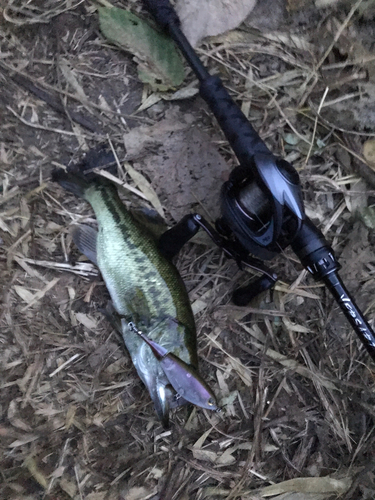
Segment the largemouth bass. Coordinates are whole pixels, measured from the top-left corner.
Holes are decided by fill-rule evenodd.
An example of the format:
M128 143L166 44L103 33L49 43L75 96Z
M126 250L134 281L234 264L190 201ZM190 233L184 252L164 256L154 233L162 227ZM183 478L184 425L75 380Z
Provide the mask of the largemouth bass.
M154 403L155 411L165 427L168 423L169 409L186 403L189 399L189 394L178 395L166 375L160 363L150 348L128 324L133 324L159 345L196 371L198 367L195 324L188 296L182 280L175 266L160 253L155 239L123 205L113 184L97 175L86 176L84 172L60 169L53 172L52 179L68 190L88 201L94 210L98 224L98 232L88 226L79 226L74 229L73 238L80 251L99 267L112 300L114 309L120 320L122 336L139 376L146 386ZM212 398L206 407L217 409L216 401ZM211 390L210 398L214 397Z

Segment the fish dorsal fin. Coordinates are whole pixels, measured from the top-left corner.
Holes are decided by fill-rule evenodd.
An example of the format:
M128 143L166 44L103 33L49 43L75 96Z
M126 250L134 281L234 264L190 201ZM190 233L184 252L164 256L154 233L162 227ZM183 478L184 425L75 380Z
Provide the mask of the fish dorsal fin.
M76 245L80 251L82 253L92 262L97 266L97 231L91 227L86 225L78 225L74 226L71 232L73 240Z

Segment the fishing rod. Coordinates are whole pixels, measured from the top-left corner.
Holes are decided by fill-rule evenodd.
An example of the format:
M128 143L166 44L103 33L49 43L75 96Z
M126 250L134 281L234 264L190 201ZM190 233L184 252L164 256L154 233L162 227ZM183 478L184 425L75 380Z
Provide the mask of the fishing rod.
M181 30L178 15L168 0L143 0L144 5L153 16L158 24L174 41L199 80L199 91L216 118L239 162L231 173L228 181L224 183L221 192L221 217L216 223L216 231L198 214L188 215L162 236L159 247L171 256L175 253L201 228L207 231L215 243L222 247L228 256L235 259L240 266L244 264L262 272L262 276L247 286L236 290L233 299L236 304L244 305L260 292L274 286L277 276L248 254L254 255L262 260L270 260L289 245L315 280L322 281L328 288L371 357L375 362L375 334L345 287L338 273L340 266L330 245L321 232L305 214L299 175L290 163L272 153L226 90L220 78L209 73Z

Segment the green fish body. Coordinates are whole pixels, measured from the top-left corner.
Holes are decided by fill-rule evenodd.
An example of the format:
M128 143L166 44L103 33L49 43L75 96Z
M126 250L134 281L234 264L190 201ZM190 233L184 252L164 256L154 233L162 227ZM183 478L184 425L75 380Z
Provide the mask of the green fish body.
M148 345L131 330L127 323L132 322L150 338L196 370L198 366L195 324L187 292L180 276L174 265L160 253L155 239L124 206L119 197L116 188L111 184L96 177L89 181L82 175L59 170L54 172L53 179L66 189L82 197L90 203L95 213L98 224L98 232L87 226L79 226L74 231L73 238L79 249L93 261L99 268L111 297L115 311L121 319L121 332L126 346L139 375L149 391L160 420L167 426L169 408L186 403L183 398L176 398L176 393L170 384L163 370Z

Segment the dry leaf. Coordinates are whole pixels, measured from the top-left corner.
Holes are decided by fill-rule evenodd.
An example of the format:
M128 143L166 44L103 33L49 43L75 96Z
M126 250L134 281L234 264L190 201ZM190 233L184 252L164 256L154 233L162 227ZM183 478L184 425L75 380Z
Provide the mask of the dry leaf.
M22 229L25 229L30 219L30 210L28 206L27 202L25 198L22 198L20 202L21 214L22 218L21 221L21 225Z
M104 492L94 492L90 493L86 496L86 500L105 500L107 497L107 491L102 491Z
M200 299L196 299L192 305L192 309L195 316L196 315L202 311L207 307L207 302L204 301Z
M198 88L192 87L185 87L183 88L178 90L171 95L166 94L162 94L162 98L165 100L176 100L189 99L194 96L198 94L199 92Z
M18 285L14 285L14 289L21 299L25 301L27 304L31 303L34 298L34 294L31 292L26 288Z
M123 492L122 497L127 500L143 500L146 498L150 498L151 491L146 489L145 487L133 487L131 488L125 492Z
M368 207L368 187L367 183L363 180L359 180L358 182L352 184L348 190L350 194L345 196L345 201L347 209L353 214L359 214Z
M347 491L351 483L351 479L347 478L339 480L327 477L315 477L297 478L289 480L263 488L261 492L263 497L266 497L288 492L313 493L333 493L341 495Z
M142 101L142 103L137 110L137 112L143 111L149 108L157 103L162 99L161 94L162 93L152 93Z
M194 46L202 39L208 36L215 36L237 27L242 23L253 9L257 0L178 0L176 8L181 21L182 28L184 33L192 45Z
M64 77L69 84L75 91L77 96L82 103L88 103L88 100L83 88L78 81L74 71L69 64L64 58L59 61L59 66L62 73Z
M25 434L19 439L12 442L9 446L10 448L14 448L22 446L38 439L40 437L39 436L31 434Z
M29 424L25 422L20 418L16 400L12 400L9 404L7 415L7 417L10 423L15 427L23 430L27 432L31 432L33 430L32 429Z
M59 482L61 489L66 493L72 498L74 498L77 492L77 484L72 481L71 481L64 477L62 477Z
M47 479L40 469L39 468L35 459L31 456L30 456L25 459L24 465L29 471L33 478L45 489L47 488L48 484Z
M225 450L221 456L219 456L216 462L218 464L226 465L230 465L237 461L236 460L236 459L231 453L233 450L233 448Z
M47 292L51 289L57 284L60 279L61 278L56 278L52 280L42 289L34 294L31 301L28 301L28 305L21 309L21 312L23 312L30 307L43 298Z
M95 330L96 326L97 328L97 323L94 319L83 313L75 313L75 314L77 321L83 325L87 328L91 330Z
M248 387L252 387L253 383L251 370L246 367L236 358L233 357L229 359L229 362L237 374Z
M193 455L195 459L213 463L216 463L218 456L216 452L194 448L192 450Z
M194 444L194 449L200 449L203 445L212 430L212 428L210 428L200 436L200 437Z
M161 204L167 208L175 220L179 220L192 210L202 211L203 206L213 219L219 216L219 201L220 187L227 177L229 172L229 167L213 145L211 137L202 131L194 124L188 123L190 115L177 114L177 117L166 118L155 125L138 127L125 134L124 139L129 159L141 158L141 164L133 163L136 170L140 171L150 179Z
M140 189L140 190L162 218L164 218L164 213L163 208L157 195L151 184L141 173L136 170L127 162L125 162L124 166L127 172L135 183L136 187Z
M370 139L365 142L363 146L363 154L365 158L368 165L373 169L375 169L375 139Z
M332 5L336 3L338 3L339 0L315 0L315 6L318 8L325 8Z

